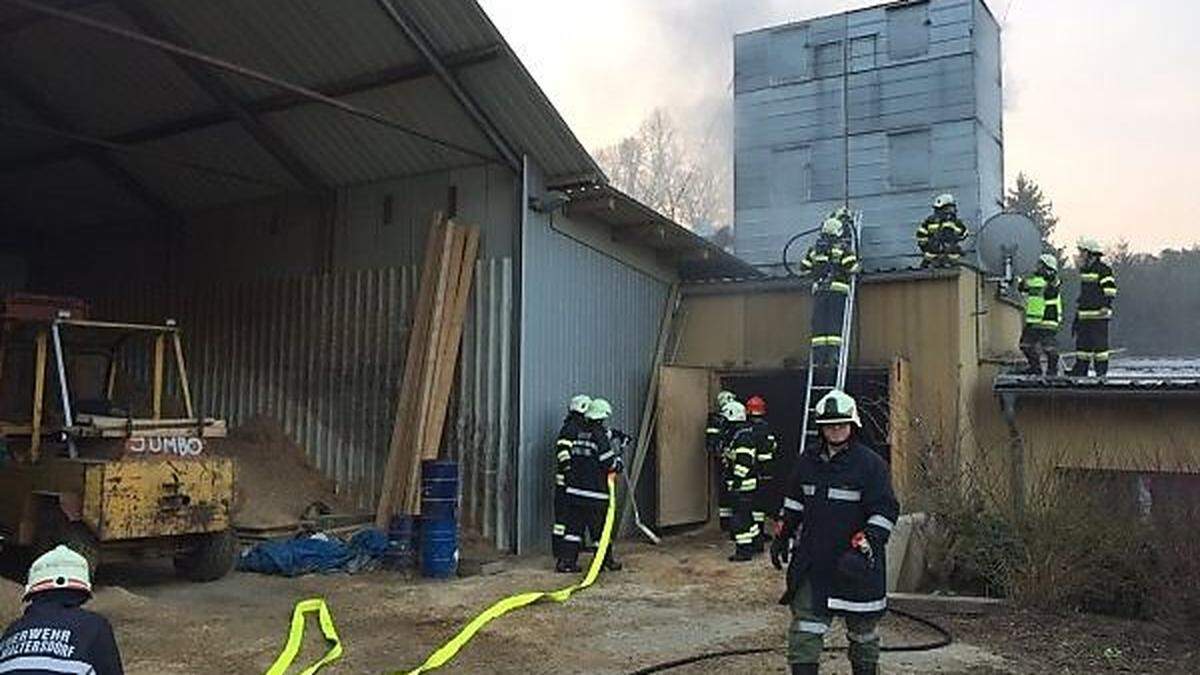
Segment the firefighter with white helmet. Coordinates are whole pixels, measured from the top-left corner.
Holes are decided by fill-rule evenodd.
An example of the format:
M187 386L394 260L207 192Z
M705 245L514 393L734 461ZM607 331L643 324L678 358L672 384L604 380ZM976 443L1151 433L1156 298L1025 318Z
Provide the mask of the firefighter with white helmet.
M1061 281L1058 274L1059 265L1056 256L1047 253L1040 256L1037 269L1032 275L1018 280L1018 290L1025 295L1025 321L1020 340L1020 347L1028 361L1027 374L1057 376L1059 359L1057 347L1057 336L1062 320ZM1047 358L1044 371L1041 360L1043 352Z
M111 625L105 617L81 608L92 596L89 564L83 556L66 546L60 545L36 558L30 568L23 598L28 604L22 617L10 624L0 639L0 673L92 673L96 675L120 675L124 669Z
M919 250L922 254L922 267L950 267L957 264L962 254L962 245L969 233L966 224L958 217L956 199L952 194L946 193L936 196L933 202L933 213L918 227L916 235Z
M758 487L759 468L754 426L747 422L746 406L735 400L725 404L721 410L729 427L725 453L727 469L725 475L725 486L730 496L733 512L731 523L731 537L735 543L735 552L728 560L738 562L750 561L761 549L761 526L753 517Z
M1113 304L1118 292L1115 276L1112 268L1103 259L1103 249L1095 239L1084 237L1078 241L1080 289L1072 332L1076 339L1076 360L1068 375L1075 376L1087 376L1093 366L1097 377L1104 377L1107 373L1110 356L1109 337L1109 328L1113 313Z
M886 609L886 545L899 513L887 463L856 437L861 423L855 399L836 389L816 403L814 420L821 430L820 442L809 446L799 458L785 489L780 530L771 547L772 564L778 569L788 563L786 591L780 602L791 607L792 619L788 637L788 659L792 674L816 675L824 637L834 617L844 618L849 642L848 654L854 675L875 675L880 651L876 626Z
M732 391L722 389L715 398L716 407L708 415L705 431L705 449L716 465L718 479L718 513L720 526L722 531L728 531L733 514L733 508L726 489L724 476L727 469L724 457L724 445L727 434L728 424L722 412L725 405L732 401L736 401L736 396Z
M552 551L556 558L560 557L562 537L566 534L567 504L565 491L566 485L566 473L569 469L571 457L570 451L577 435L585 423L585 414L592 398L585 394L578 394L570 399L567 413L555 441L556 463L554 502L555 520L552 531Z
M623 462L617 449L613 447L609 432L605 425L612 414L612 405L604 398L592 398L586 407L583 424L578 430L568 452L569 457L562 469L565 477L566 523L557 557L556 572L579 572L578 556L587 535L594 542L599 542L604 526L609 498L607 474L623 471ZM605 570L620 570L622 566L616 559L611 544L604 560Z
M801 265L804 274L812 278L813 305L810 343L814 365L823 369L836 368L842 340L842 326L846 303L850 291L852 276L860 270L857 254L844 242L845 226L841 220L832 217L825 220L817 240L804 256Z

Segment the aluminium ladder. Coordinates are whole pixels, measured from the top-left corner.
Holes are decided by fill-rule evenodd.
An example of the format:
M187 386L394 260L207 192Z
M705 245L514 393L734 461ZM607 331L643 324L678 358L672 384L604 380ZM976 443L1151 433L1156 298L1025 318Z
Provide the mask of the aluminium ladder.
M846 296L841 331L841 341L837 358L835 383L819 382L815 379L814 354L810 345L802 433L800 439L798 453L802 455L810 439L817 438L818 430L813 422L815 406L829 392L836 388L844 391L847 374L850 351L850 341L854 317L858 273L851 275L849 291ZM853 253L858 257L860 250L862 219L862 212L854 212L850 246Z

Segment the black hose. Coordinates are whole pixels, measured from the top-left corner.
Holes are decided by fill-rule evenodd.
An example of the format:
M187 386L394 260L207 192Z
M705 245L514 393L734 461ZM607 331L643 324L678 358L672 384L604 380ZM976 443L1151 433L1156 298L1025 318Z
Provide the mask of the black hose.
M789 277L799 277L804 275L794 270L789 260L789 252L792 246L799 240L818 231L821 228L813 228L798 233L791 237L786 243L782 252L782 264Z
M765 647L761 648L748 648L714 651L649 666L633 672L629 675L649 675L708 660L741 656L770 653L782 651L780 647ZM930 651L948 646L953 642L953 637L949 630L931 620L897 609L889 609L887 612L903 617L928 628L939 634L938 638L930 642L907 645L881 646L880 652L913 652ZM840 646L838 647L824 647L823 652L845 652L849 647Z

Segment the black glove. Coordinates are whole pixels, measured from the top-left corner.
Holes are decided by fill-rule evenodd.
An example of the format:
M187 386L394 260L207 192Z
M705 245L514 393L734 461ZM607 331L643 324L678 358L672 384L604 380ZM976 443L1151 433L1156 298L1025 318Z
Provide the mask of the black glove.
M613 463L613 472L619 474L623 472L624 468L624 462L623 458L618 456L615 459Z
M783 565L789 563L791 538L778 535L772 542L770 550L770 556L772 564L776 570L781 570Z

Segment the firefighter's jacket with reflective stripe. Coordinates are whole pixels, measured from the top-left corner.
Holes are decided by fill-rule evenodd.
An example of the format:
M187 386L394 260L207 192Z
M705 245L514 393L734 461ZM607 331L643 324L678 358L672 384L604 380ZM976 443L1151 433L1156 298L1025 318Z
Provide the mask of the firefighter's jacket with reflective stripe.
M556 467L555 483L558 488L565 487L566 474L570 470L571 460L571 450L578 434L585 424L584 416L578 412L570 411L565 419L556 439L555 445Z
M801 263L802 271L813 278L813 292L830 291L849 293L851 276L858 271L860 266L857 256L841 239L822 234L813 246L808 250Z
M722 415L718 412L711 412L708 414L705 431L705 447L707 452L711 455L720 455L723 448L724 434L726 425L726 421Z
M776 438L765 418L756 416L750 418L749 422L753 430L753 442L756 449L756 459L760 489L764 487L763 483L769 482L772 478L778 447Z
M934 252L957 251L968 235L968 229L954 211L946 210L938 210L926 218L918 228L916 236L919 248L923 252Z
M1061 306L1061 283L1057 275L1052 272L1037 272L1031 276L1020 280L1017 288L1026 295L1025 310L1025 323L1029 326L1057 331L1060 325L1062 315Z
M607 431L601 423L588 422L577 433L570 450L570 459L565 471L567 496L571 497L604 501L608 500L607 474L615 469L617 461L617 452L611 445Z
M1080 269L1080 292L1078 300L1077 315L1080 320L1111 319L1113 301L1118 291L1114 274L1111 267L1098 258L1093 258Z
M798 460L785 488L782 514L784 523L782 536L790 537L799 529L788 571L787 590L780 603L789 605L794 594L806 580L811 584L814 611L862 615L880 612L886 607L886 544L898 516L899 506L892 488L889 467L879 455L863 444L853 441L848 448L830 456L823 442L807 450ZM852 537L860 531L865 533L871 545L874 562L863 575L848 577L837 569L839 558L845 554L860 555L852 550Z
M80 608L82 591L51 590L35 595L22 616L9 626L0 640L0 672L24 675L59 673L77 673L89 675L120 675L124 672L111 625L105 617Z
M725 478L727 490L732 493L752 493L757 490L759 477L758 451L754 426L748 422L732 423L725 454L727 469Z

